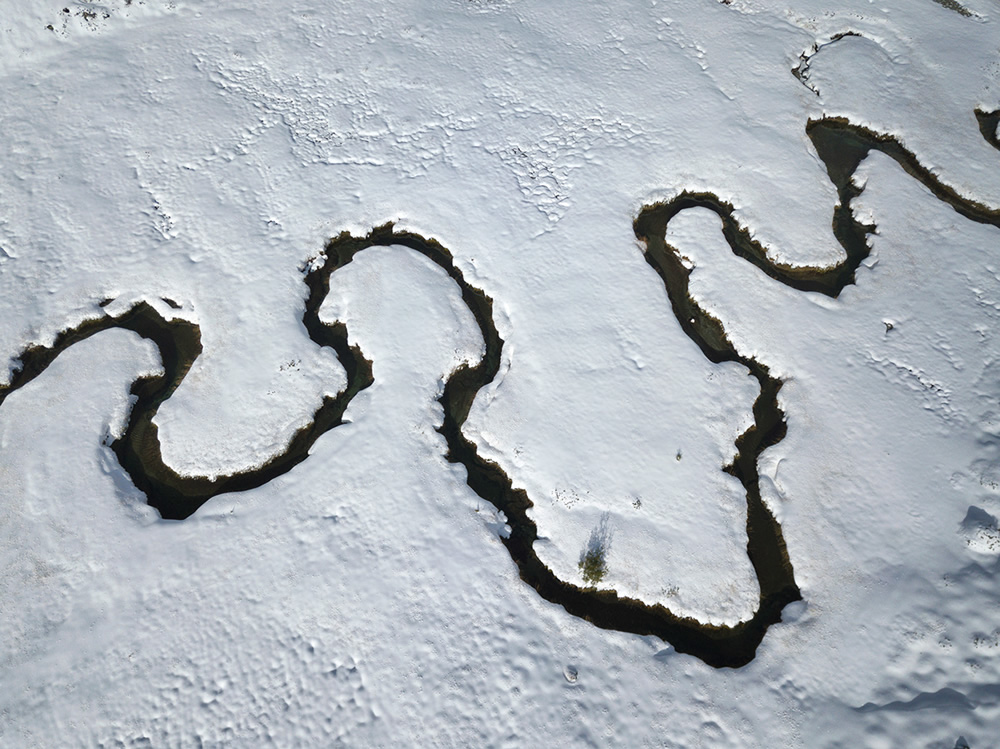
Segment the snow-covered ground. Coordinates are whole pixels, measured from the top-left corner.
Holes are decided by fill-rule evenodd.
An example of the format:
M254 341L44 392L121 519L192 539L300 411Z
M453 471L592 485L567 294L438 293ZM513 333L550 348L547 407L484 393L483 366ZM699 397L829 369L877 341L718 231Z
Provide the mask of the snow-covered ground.
M832 117L897 140L940 184L986 214L1000 210L1000 154L981 134L975 113L1000 110L1000 8L989 0L817 2L418 0L366 3L112 0L102 3L0 0L0 347L9 383L20 353L87 319L124 310L139 299L200 326L203 353L156 417L164 461L184 476L221 476L265 464L346 380L335 353L311 341L302 322L308 269L331 237L391 222L446 245L467 282L489 295L504 346L500 374L477 398L463 432L532 499L538 557L563 581L583 585L577 562L596 528L607 533L607 588L706 623L736 624L755 613L760 589L747 553L745 488L726 472L760 389L740 363L713 364L683 331L631 225L642 208L688 191L714 193L782 268L835 265L845 256L830 227L838 195L805 129L809 121ZM690 295L722 323L735 349L779 376L788 436L760 456L761 494L781 525L803 600L787 606L747 667L717 670L657 639L599 629L544 600L522 580L502 541L506 519L465 485L465 468L447 461L438 398L449 373L482 355L483 340L458 287L438 265L403 247L369 248L333 276L321 319L341 321L373 365L374 383L351 401L345 423L316 440L306 461L256 490L216 496L186 521L161 521L107 446L126 426L131 382L160 368L156 347L128 330L107 330L73 346L0 405L0 736L3 746L487 745L913 747L993 747L1000 732L1000 426L1000 228L963 217L887 156L873 152L856 172L855 216L878 227L855 282L836 298L789 288L733 254L712 211L687 209L671 220L666 238L691 268Z

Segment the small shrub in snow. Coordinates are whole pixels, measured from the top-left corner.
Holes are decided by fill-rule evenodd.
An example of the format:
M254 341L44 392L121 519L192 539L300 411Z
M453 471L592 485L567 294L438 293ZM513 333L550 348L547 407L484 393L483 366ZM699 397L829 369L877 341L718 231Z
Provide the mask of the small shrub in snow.
M606 559L611 542L611 533L609 525L609 514L604 512L599 523L592 531L586 545L582 551L578 565L584 580L590 586L595 586L602 581L607 572L607 563Z
M587 549L579 562L579 567L581 571L585 582L589 585L594 586L602 580L607 571L607 567L605 557L605 552L603 548L599 548Z

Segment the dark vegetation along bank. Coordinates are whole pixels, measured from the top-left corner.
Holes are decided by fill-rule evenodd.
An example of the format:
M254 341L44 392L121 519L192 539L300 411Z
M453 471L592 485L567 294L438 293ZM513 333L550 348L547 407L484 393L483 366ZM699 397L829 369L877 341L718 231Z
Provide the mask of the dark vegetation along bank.
M785 437L785 421L776 398L782 384L761 363L736 351L720 322L700 308L688 293L689 274L676 250L665 242L667 224L678 212L691 207L708 207L721 217L724 235L733 251L776 280L795 288L837 296L853 279L859 265L869 252L866 236L874 228L854 222L849 203L859 192L850 177L871 149L884 151L958 212L973 220L1000 226L999 213L962 197L941 183L895 140L835 118L810 122L807 131L839 192L832 229L848 255L843 263L829 268L787 268L768 261L765 251L733 217L733 208L710 193L686 193L669 202L645 207L634 220L634 231L646 248L646 259L664 281L674 313L686 333L712 362L733 361L746 366L761 385L754 407L754 424L736 440L737 458L724 469L739 479L746 489L748 554L759 580L761 599L753 618L733 626L708 625L672 614L667 608L618 595L615 591L581 587L557 578L533 552L538 529L528 514L533 502L496 463L484 459L461 430L477 393L497 376L504 344L493 321L491 298L465 280L449 251L438 242L384 225L361 237L344 233L328 242L323 262L305 274L308 293L302 320L313 342L334 349L346 370L348 385L338 396L325 398L308 425L301 427L281 454L251 470L213 479L181 476L163 463L154 417L159 406L174 392L201 351L199 327L190 322L162 317L150 304L139 303L122 315L97 317L59 335L50 347L31 346L20 354L21 365L9 385L0 389L0 405L8 394L35 378L66 348L103 330L124 327L157 344L165 374L138 379L130 390L136 398L124 435L111 445L126 473L165 519L186 519L213 495L256 488L289 470L306 457L317 437L341 424L344 411L355 395L373 383L371 364L357 347L349 344L345 325L320 323L318 311L329 289L330 276L368 247L395 245L423 254L444 269L459 288L483 335L486 352L479 363L462 365L448 379L441 397L445 418L438 431L446 438L449 460L466 466L470 488L505 514L512 531L503 541L524 580L544 598L599 627L657 637L715 667L738 667L751 661L769 626L780 620L783 606L801 598L780 526L760 497L757 464L761 451ZM997 113L977 113L985 137L996 146Z

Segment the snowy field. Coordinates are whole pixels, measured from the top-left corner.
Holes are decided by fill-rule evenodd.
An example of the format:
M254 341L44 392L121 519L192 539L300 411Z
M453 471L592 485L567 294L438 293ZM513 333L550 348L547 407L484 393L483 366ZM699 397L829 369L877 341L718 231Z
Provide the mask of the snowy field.
M993 0L689 0L408 0L274 3L179 0L0 0L0 500L0 745L14 747L263 746L1000 747L1000 6ZM583 562L596 548L604 569L585 580ZM163 520L160 501L189 508ZM337 262L337 239L356 250Z

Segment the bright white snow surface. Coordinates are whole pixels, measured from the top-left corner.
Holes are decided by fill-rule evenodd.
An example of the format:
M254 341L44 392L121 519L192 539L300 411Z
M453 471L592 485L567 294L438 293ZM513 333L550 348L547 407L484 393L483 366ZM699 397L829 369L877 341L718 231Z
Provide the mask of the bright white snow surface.
M1000 109L1000 8L987 0L941 3L923 0L872 2L413 0L386 2L1 1L0 36L0 350L13 368L18 352L88 318L142 299L200 325L204 352L156 417L165 461L182 474L217 476L265 463L346 379L336 357L305 334L303 268L341 230L362 234L387 221L441 241L471 284L491 295L505 353L500 376L479 395L464 431L533 498L539 556L561 579L581 583L577 562L591 532L605 522L611 537L605 586L706 622L737 623L757 609L758 585L746 553L744 488L722 470L749 424L758 384L741 365L712 365L683 333L631 227L641 206L690 190L715 192L780 264L828 266L844 257L830 227L837 195L804 130L809 120L831 115L895 137L944 184L986 207L1000 208L1000 155L981 135L973 112ZM254 491L217 496L185 522L162 522L106 447L125 423L131 381L160 367L156 348L128 331L108 331L75 346L0 406L0 742L5 746L398 745L446 746L915 747L993 746L1000 726L1000 530L1000 230L964 219L883 155L861 165L855 214L878 225L871 256L838 300L785 287L730 253L713 213L685 210L669 224L669 239L691 262L691 294L722 321L736 347L780 376L789 435L761 456L762 494L781 522L803 601L789 606L746 668L715 670L655 639L600 630L548 603L522 581L499 539L505 519L465 486L465 468L446 463L438 396L447 373L482 354L482 338L455 285L439 267L402 247L366 250L333 277L321 318L342 321L374 365L375 382L291 472Z

